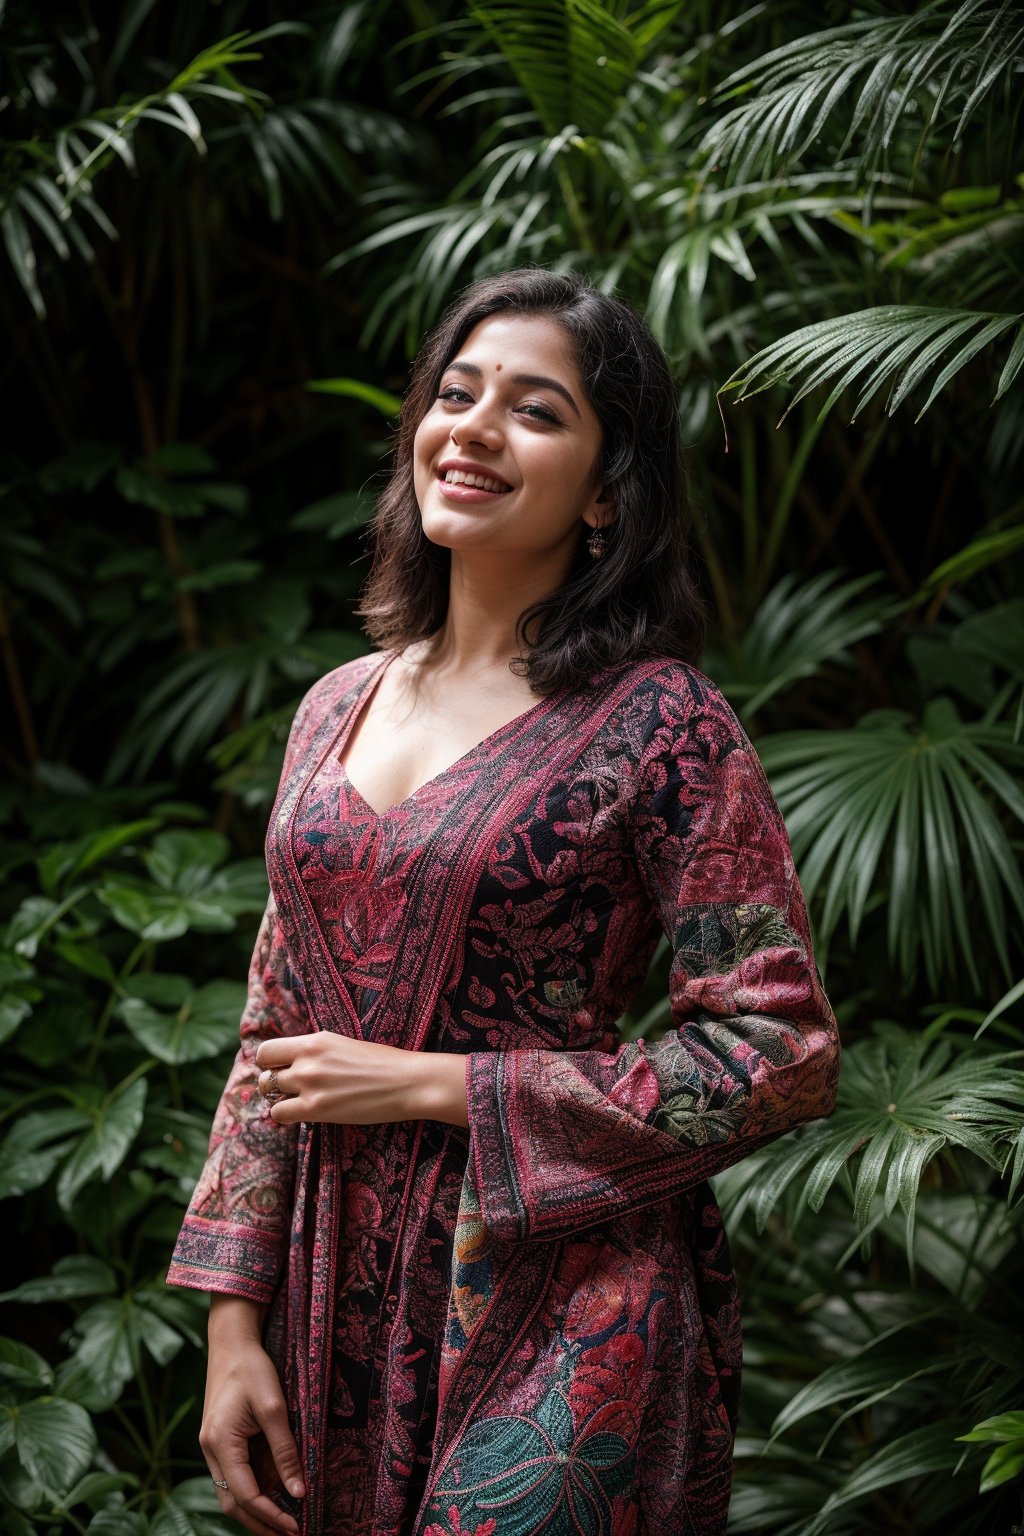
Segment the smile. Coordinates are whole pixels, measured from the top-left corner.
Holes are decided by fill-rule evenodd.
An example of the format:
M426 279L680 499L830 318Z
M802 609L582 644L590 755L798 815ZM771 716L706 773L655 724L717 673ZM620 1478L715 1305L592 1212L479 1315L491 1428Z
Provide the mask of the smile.
M465 485L469 487L481 489L491 493L505 493L511 490L510 486L498 480L479 474L470 473L462 470L450 469L445 472L442 479L442 483L448 485Z

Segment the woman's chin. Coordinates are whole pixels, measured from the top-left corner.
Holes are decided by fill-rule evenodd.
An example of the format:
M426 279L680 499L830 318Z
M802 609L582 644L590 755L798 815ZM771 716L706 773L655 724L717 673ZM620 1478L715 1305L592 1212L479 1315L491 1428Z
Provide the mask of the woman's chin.
M487 527L477 511L475 520L470 509L450 514L429 514L421 516L421 527L426 539L433 544L454 551L485 551L489 548L496 548L497 531L493 526Z

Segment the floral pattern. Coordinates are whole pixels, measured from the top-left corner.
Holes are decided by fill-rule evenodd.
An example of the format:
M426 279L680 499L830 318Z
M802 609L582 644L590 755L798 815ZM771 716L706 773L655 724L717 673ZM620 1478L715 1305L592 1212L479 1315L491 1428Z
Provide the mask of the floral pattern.
M300 1507L281 1494L307 1536L715 1536L725 1531L740 1368L739 1312L726 1238L708 1178L792 1126L832 1110L838 1069L837 1028L811 954L806 913L782 821L755 753L724 697L699 670L658 656L542 700L383 816L373 812L341 765L348 731L391 657L372 656L339 668L310 690L295 720L266 846L272 898L255 948L239 1053L216 1115L209 1158L182 1228L168 1280L269 1302L266 1342L280 1369L310 1491ZM470 1129L429 1122L277 1128L256 1092L252 1055L257 1038L326 1028L413 1049L464 1053ZM660 933L671 940L671 1027L660 1041L621 1041L616 1022L641 985Z

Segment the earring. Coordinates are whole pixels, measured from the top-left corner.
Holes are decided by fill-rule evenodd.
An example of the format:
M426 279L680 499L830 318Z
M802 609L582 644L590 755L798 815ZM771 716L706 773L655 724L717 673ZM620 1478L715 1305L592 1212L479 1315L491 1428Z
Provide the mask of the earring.
M606 552L608 540L602 530L598 527L593 530L587 541L588 550L592 558L598 560L602 558Z

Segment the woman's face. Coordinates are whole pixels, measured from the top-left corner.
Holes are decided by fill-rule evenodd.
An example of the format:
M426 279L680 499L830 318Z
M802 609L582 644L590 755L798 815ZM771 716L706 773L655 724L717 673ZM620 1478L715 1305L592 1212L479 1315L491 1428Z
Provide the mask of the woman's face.
M595 479L602 446L602 429L586 394L565 331L549 318L499 314L475 326L440 379L437 396L417 429L414 444L414 484L425 536L449 549L521 555L548 562L564 554L566 570L581 533L581 519L592 527L610 520L611 505L599 501L602 489Z

